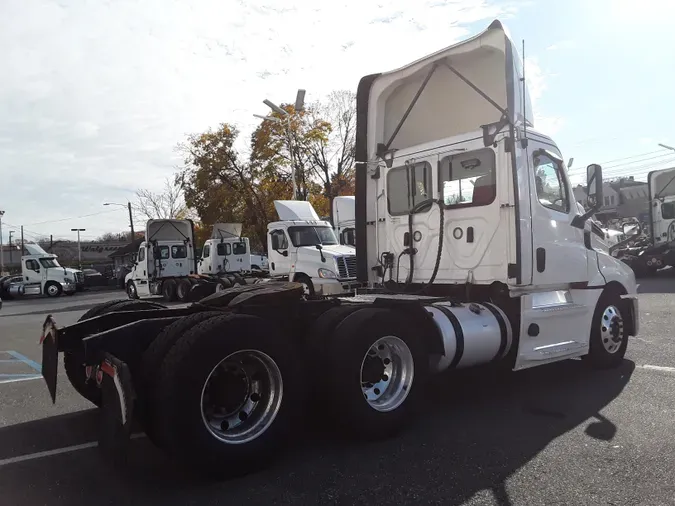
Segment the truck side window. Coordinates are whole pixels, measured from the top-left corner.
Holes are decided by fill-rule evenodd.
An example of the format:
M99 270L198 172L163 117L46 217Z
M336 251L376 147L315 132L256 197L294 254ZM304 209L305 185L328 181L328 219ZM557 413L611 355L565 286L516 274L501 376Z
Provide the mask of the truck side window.
M141 262L145 260L145 248L141 248L139 251L138 256L138 261Z
M286 236L283 230L275 230L270 233L271 237L272 245L273 250L283 250L288 249L288 241Z
M561 162L548 155L544 152L537 152L534 156L534 166L537 197L539 201L543 206L556 211L567 213L570 209L567 188L565 181Z
M159 246L160 258L160 259L164 260L169 258L169 247L167 246Z
M412 165L393 168L388 171L387 176L387 202L390 215L402 215L407 214L415 205L432 197L431 167L428 162L419 162Z
M26 261L26 268L30 270L37 271L39 270L39 265L37 261L33 259L30 259Z
M232 246L234 255L241 255L246 254L246 244L243 242L239 243L234 243Z
M186 258L187 256L187 247L184 245L173 245L175 246L171 246L171 257L175 259L179 259Z
M231 253L231 247L230 243L218 243L217 246L217 254L220 256L229 256Z
M494 151L490 149L481 149L474 151L445 157L441 161L439 171L439 186L444 203L446 207L464 207L489 205L496 199L495 156Z
M675 219L675 203L663 203L661 207L662 217L664 219Z
M204 258L208 258L210 255L210 244L209 246L208 244L204 246L203 251L203 256Z

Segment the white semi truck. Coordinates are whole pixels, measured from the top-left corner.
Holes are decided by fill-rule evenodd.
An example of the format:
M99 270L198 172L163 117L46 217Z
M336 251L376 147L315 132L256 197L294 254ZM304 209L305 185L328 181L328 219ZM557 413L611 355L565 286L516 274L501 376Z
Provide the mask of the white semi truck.
M433 373L485 364L519 370L580 357L591 367L604 368L621 365L630 337L639 334L637 285L631 269L594 244L589 212L579 213L562 155L552 139L534 128L519 55L501 24L496 20L482 33L398 69L362 78L357 91L356 172L356 234L359 238L356 277L364 285L355 296L317 299L305 297L306 286L291 282L272 282L228 289L184 308L168 308L145 301L114 302L89 310L78 323L60 328L50 316L43 324L43 374L53 400L56 394L57 356L62 352L71 383L87 398L102 407L107 426L106 447L120 452L130 433L134 417L140 420L151 440L182 464L212 474L241 474L266 464L294 439L290 436L307 419L302 410L321 404L332 427L363 439L389 437L407 425L424 399L425 382ZM336 242L330 226L304 214L275 227L270 270L275 271L281 256L293 273L295 251L316 255L317 268L333 269L322 243ZM602 203L601 166L590 165L587 176L588 193L595 202ZM293 239L293 220L310 229ZM315 393L315 404L306 402Z
M23 248L28 254L21 256L21 276L13 276L2 278L2 296L8 299L29 295L45 295L49 297L57 297L63 294L71 295L84 288L84 275L81 270L63 267L59 264L57 256L47 252L37 244L26 243Z
M623 232L627 239L614 246L617 256L633 268L638 275L653 275L658 269L669 266L675 266L675 168L669 168L650 172L648 176L649 214L649 221L645 231L636 222L628 222L623 225Z
M242 223L218 223L213 226L211 238L206 241L202 249L202 256L198 263L198 273L204 275L215 275L234 272L245 274L269 270L269 263L266 255L252 254L249 239L241 236L242 228Z
M306 201L285 201L277 200L274 204L281 221L268 224L268 248L270 275L273 279L294 281L302 284L307 295L332 295L352 292L358 284L356 280L356 256L354 248L339 244L333 229L327 221L321 220L310 203Z

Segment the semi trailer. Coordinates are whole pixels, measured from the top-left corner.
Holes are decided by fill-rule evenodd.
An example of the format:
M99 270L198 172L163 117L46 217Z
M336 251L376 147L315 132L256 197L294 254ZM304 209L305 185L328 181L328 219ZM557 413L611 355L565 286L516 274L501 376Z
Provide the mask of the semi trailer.
M53 402L56 397L58 355L62 353L67 377L80 393L103 410L105 448L123 451L134 420L138 420L151 440L184 466L219 475L243 474L269 464L303 427L308 409L322 409L334 428L363 440L393 436L414 419L429 375L488 363L516 371L581 356L592 368L615 367L622 362L630 337L639 333L637 287L633 270L597 245L589 219L602 202L602 168L595 164L587 168L587 189L594 208L582 214L576 206L563 157L552 139L534 128L519 55L499 20L482 33L398 69L361 78L357 92L355 229L359 239L356 274L361 285L353 296L309 296L302 285L291 280L233 287L184 307L167 308L149 301L113 301L87 311L76 324L61 327L48 315L42 327L43 374Z

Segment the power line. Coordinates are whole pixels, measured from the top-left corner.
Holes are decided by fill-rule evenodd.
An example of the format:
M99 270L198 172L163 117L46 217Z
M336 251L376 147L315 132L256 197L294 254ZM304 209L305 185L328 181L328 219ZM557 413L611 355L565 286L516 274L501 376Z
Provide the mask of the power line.
M85 218L109 213L118 212L124 209L119 208L121 209L115 208L117 209L103 211L80 216L76 217L72 217L55 220L45 221L36 223L28 224L30 226L35 226L45 224L61 222L65 221Z
M639 163L664 157L673 156L673 152L666 150L658 151L617 159L611 161L603 162L599 165L603 165L603 171L606 170L618 167ZM571 170L569 174L580 174L585 172L585 169L579 168L580 169ZM633 159L642 158L629 162L618 163L614 165L604 166L613 162L618 162L624 160ZM654 154L657 153L661 153L659 155L647 158L643 158L643 157Z

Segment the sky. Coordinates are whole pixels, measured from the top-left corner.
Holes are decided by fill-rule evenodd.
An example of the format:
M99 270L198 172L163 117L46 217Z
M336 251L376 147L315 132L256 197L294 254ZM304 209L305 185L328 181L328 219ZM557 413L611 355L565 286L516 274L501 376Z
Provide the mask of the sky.
M292 102L299 87L307 90L306 101L318 100L335 89L355 89L361 76L398 67L485 29L494 18L502 20L518 45L525 38L525 69L535 112L535 127L553 136L566 158L575 157L570 176L579 183L587 163L603 163L606 177L634 175L637 179L656 168L675 166L675 153L659 147L658 142L675 146L675 103L673 99L675 31L670 25L675 16L675 3L664 0L415 0L347 0L328 2L295 0L1 0L0 15L0 210L4 210L3 244L11 231L24 224L26 238L75 238L71 228L84 228L83 241L105 233L128 231L128 215L122 206L102 206L105 201L124 204L141 188L158 191L182 162L174 147L188 136L225 122L237 123L245 137L259 121L252 116L269 112L261 101Z

